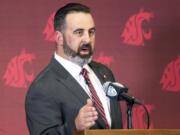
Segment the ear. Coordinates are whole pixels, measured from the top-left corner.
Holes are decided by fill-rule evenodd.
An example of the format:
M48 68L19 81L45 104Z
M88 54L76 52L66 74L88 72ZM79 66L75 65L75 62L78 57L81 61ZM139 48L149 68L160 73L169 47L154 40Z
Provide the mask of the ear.
M58 31L56 31L55 34L55 40L58 45L63 45L63 36L62 32Z

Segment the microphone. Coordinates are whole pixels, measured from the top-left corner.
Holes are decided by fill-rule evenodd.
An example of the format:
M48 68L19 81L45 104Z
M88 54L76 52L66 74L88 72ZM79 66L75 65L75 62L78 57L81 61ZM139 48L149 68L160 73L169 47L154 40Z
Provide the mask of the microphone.
M126 101L128 106L127 109L127 117L128 115L127 119L128 123L127 122L127 126L130 130L133 126L132 125L132 107L135 102L137 104L143 106L144 109L147 115L147 129L149 129L150 122L150 118L149 113L145 105L144 105L136 98L127 94L128 90L128 89L125 85L115 82L108 82L110 81L103 83L103 87L107 97L109 97L111 99L118 101L124 100Z
M133 96L131 96L127 94L128 90L128 89L125 85L115 82L108 82L110 81L106 82L103 84L103 87L107 97L109 97L111 99L119 101L124 100L128 102L128 103L132 103L141 104L139 100Z

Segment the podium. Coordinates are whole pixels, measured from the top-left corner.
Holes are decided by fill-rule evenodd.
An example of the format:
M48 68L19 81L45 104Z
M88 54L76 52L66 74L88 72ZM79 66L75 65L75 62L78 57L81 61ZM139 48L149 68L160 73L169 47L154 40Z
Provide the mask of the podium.
M99 129L97 130L90 130L78 131L74 132L74 135L180 135L180 129L116 129L108 130L104 129L100 130Z

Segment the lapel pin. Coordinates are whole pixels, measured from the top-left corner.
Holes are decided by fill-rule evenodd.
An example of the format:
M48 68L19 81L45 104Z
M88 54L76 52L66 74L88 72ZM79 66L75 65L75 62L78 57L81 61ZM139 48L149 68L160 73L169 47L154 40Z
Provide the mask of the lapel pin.
M102 78L107 79L107 76L105 75L102 76L104 77Z

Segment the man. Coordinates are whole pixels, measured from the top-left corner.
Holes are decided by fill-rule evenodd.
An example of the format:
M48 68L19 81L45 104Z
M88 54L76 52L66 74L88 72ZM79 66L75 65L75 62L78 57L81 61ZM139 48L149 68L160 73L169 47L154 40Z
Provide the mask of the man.
M95 39L95 26L93 18L88 7L84 5L76 3L69 3L57 11L54 18L55 40L56 40L57 48L50 63L32 83L26 97L26 114L28 127L31 135L72 135L74 131L79 131L87 129L122 128L121 114L119 104L117 101L110 101L106 96L102 86L107 81L115 81L112 72L105 66L91 60L94 49Z

